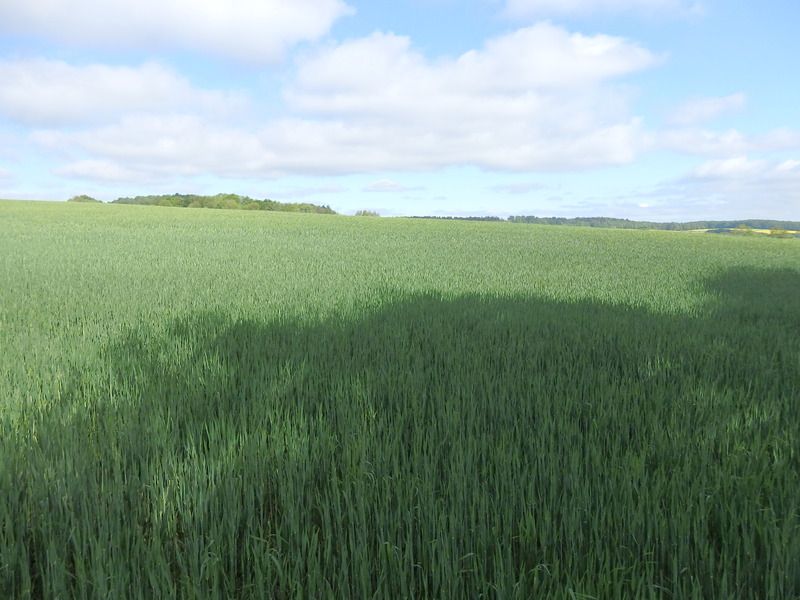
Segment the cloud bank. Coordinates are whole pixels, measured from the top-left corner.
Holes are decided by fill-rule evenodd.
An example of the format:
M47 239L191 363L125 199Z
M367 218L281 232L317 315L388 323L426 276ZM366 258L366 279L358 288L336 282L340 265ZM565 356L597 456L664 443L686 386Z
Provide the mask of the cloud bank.
M251 62L273 61L281 57L287 48L301 41L314 40L325 34L336 20L354 11L340 0L176 0L73 0L66 2L47 0L26 0L22 2L0 2L0 31L16 34L31 34L81 46L119 47L154 50L185 49Z
M76 66L58 60L26 59L0 61L0 81L4 82L0 89L0 114L17 123L42 127L83 125L104 121L128 113L173 110L199 110L203 112L229 114L244 109L247 103L244 96L211 90L197 89L173 70L154 62L135 67L95 64Z
M427 59L405 37L381 32L325 47L300 59L283 95L288 116L238 126L213 114L247 102L242 98L194 88L175 74L155 64L133 69L92 66L79 68L51 62L25 64L29 75L0 94L0 112L28 122L61 123L89 114L113 116L115 109L127 111L99 126L74 131L49 129L37 131L33 139L50 150L85 154L63 171L81 176L98 170L114 177L147 173L213 174L229 177L276 177L286 174L345 174L386 170L425 171L466 164L500 171L573 170L630 163L643 146L640 121L629 112L629 90L617 80L657 64L659 57L629 40L615 36L574 34L545 22L488 40L484 46L453 58ZM49 88L70 101L54 103ZM24 99L51 98L41 106Z

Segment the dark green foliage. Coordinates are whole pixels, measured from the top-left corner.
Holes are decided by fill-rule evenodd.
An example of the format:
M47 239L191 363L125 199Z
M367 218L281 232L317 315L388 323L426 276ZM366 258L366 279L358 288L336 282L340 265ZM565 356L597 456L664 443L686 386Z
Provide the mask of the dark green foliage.
M781 227L775 225L770 231L768 235L775 238L781 238L785 239L795 237L791 232L787 231Z
M85 195L77 195L67 200L68 202L91 203L100 203L101 201L94 198L90 196L83 194Z
M764 220L715 221L675 222L662 223L603 217L571 218L553 217L516 216L510 216L507 221L518 223L578 226L629 229L646 229L684 231L709 229L710 230L728 230L745 227L751 229L770 229L777 226L790 230L800 230L800 222Z
M112 203L196 208L265 210L272 211L329 214L337 214L328 206L322 206L306 203L282 203L267 199L263 200L257 200L244 196L233 194L219 194L212 196L206 196L176 193L171 195L138 196L133 198L119 198Z
M454 216L413 216L412 218L432 219L447 220L481 221L504 221L500 217L494 216L470 216L466 217Z

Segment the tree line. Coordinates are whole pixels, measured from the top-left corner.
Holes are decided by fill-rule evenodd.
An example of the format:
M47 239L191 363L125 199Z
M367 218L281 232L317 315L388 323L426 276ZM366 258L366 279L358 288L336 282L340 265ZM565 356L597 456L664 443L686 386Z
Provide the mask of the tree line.
M656 222L644 221L635 221L621 218L601 217L581 217L575 218L555 217L519 216L509 216L507 222L532 224L625 229L642 229L680 231L705 230L710 233L756 234L755 230L769 230L771 235L778 237L793 237L792 231L800 231L800 222L758 219L727 221ZM412 216L415 218L450 220L488 221L507 221L496 216Z
M727 221L664 222L636 221L618 218L602 217L565 218L560 217L510 216L508 222L523 223L595 227L630 229L652 229L682 231L696 230L725 231L732 230L741 226L752 229L764 229L771 230L776 228L796 231L800 230L800 222L758 219Z
M328 214L338 214L327 205L323 206L307 203L284 203L268 199L258 200L245 196L223 193L210 196L177 193L168 195L137 196L133 198L122 197L111 203L195 208L230 209L258 210Z
M777 221L773 219L747 219L735 221L696 221L659 223L652 221L632 221L628 219L618 219L610 217L580 217L576 218L556 217L512 216L507 219L512 223L532 223L538 225L568 225L574 227L603 227L613 229L659 229L667 231L679 231L706 230L710 233L735 233L744 234L753 233L755 229L767 229L779 237L788 237L782 234L793 231L800 231L800 221Z
M501 218L496 216L412 216L408 218L432 219L445 220L454 220L477 221L505 221Z
M223 193L210 196L174 193L176 194L137 196L132 198L128 197L122 197L115 200L110 203L175 207L225 209L264 210L271 211L310 213L329 214L338 214L327 205L321 206L308 203L283 203L268 199L258 200L245 196ZM87 195L83 194L70 198L67 202L101 202Z

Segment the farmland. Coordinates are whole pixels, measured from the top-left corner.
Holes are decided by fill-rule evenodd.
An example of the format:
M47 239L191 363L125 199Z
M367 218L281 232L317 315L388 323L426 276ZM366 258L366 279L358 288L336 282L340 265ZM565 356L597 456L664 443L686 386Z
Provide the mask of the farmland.
M800 599L800 244L799 240L474 222L383 219L245 211L208 211L161 207L0 201L0 596L10 598L437 598Z

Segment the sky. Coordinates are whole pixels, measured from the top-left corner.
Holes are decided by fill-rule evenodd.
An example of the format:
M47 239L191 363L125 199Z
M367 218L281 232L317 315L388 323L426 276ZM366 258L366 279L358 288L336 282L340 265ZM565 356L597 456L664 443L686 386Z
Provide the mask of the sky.
M236 193L254 198L326 205L345 215L369 209L385 216L602 216L654 221L754 219L800 220L800 35L800 2L793 0L286 0L0 0L0 199L64 200L83 193L104 201L139 195Z

